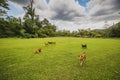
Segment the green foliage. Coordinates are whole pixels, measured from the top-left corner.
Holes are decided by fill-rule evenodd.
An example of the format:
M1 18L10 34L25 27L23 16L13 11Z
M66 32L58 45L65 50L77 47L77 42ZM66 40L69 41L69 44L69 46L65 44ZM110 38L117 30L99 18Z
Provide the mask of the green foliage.
M108 33L109 37L120 37L120 22L118 23L117 24L112 26L109 28L108 29Z
M1 33L0 37L8 37L19 36L20 34L21 25L20 24L18 19L13 17L8 17L6 21L4 18L0 18L0 24L1 22L0 27L0 35Z
M95 37L99 38L103 36L100 34L95 34Z
M33 25L35 23L30 19L28 19L23 22L23 27L26 31L26 33L33 34L35 33Z
M3 16L5 13L6 15L6 13L5 9L9 9L8 5L7 0L0 0L0 7L2 7L3 9L0 8L0 16Z
M30 5L29 5L25 7L23 7L26 12L25 17L24 15L24 19L31 19L33 22L35 19L35 8L33 8L33 0L30 0Z
M93 37L97 34L93 31L89 31L88 34L89 37Z
M65 36L70 37L71 36L71 32L67 30L60 30L62 31L57 31L56 34L58 36Z
M78 32L79 36L83 37L87 37L88 31L86 30L82 30L84 29L80 30L78 28Z

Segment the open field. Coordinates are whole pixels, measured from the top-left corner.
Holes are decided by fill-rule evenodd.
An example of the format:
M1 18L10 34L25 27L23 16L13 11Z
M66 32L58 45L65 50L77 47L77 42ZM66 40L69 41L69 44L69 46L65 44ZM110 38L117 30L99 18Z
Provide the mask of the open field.
M4 39L0 39L0 80L119 80L120 78L120 39L110 39L84 38L67 38L69 37L63 38L58 37L56 38L47 38L27 39L16 39L12 38ZM87 57L85 64L81 67L79 63L78 56L78 55L82 53L86 51ZM44 46L44 42L48 41L54 41L57 43L53 45ZM40 48L42 49L42 53L38 54L33 54L34 49L35 50L39 48ZM86 43L88 47L87 49L82 49L81 46L82 43Z

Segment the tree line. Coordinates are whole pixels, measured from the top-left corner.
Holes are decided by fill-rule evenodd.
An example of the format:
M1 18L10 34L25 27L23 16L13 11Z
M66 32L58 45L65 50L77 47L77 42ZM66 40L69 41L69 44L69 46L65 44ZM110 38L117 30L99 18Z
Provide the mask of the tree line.
M120 37L120 22L116 23L118 24L113 25L108 28L104 29L98 29L90 30L80 29L82 30L78 29L77 31L73 31L71 32L67 30L57 31L56 34L57 36L61 36L74 37L82 37L86 38L84 37L88 38L86 37L91 38L102 38L100 37L105 38L115 38Z
M60 30L58 31L56 26L50 23L48 19L46 19L46 18L41 21L40 21L39 17L40 16L35 14L35 8L33 6L33 0L30 0L30 4L22 8L25 10L25 14L23 19L19 18L16 18L12 16L7 16L6 18L2 17L1 16L5 16L3 15L6 14L6 10L4 10L7 9L9 9L8 4L6 0L1 0L0 3L0 7L5 8L5 9L0 9L0 32L0 38L17 37L26 38L33 38L50 37L54 37L58 36L67 37L92 37L90 38L95 37L120 37L120 22L108 28L104 29L90 30L78 29L77 31L73 31L71 32L67 30Z

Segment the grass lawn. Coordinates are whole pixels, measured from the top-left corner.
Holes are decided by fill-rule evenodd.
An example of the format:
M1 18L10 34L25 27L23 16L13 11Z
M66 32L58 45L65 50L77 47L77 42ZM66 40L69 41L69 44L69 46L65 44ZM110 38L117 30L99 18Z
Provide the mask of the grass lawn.
M46 38L26 39L20 39L16 38L0 39L0 80L120 80L120 39L111 39L85 38L71 38L67 37L65 38L59 37L55 37L57 38ZM86 52L87 58L85 64L81 67L79 63L78 56L80 54L84 52ZM44 43L48 41L55 41L56 43L55 45L51 45L45 46ZM42 53L38 54L33 54L34 49L35 50L39 48L43 49L42 50ZM81 46L82 42L87 44L87 49L82 49Z

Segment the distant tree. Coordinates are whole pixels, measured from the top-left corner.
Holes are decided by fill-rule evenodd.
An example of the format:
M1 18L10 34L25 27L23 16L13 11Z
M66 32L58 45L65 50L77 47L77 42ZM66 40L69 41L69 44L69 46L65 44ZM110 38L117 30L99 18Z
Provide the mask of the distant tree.
M91 31L88 32L88 36L92 38L93 37L94 37L96 33L95 32L91 30Z
M57 31L56 34L58 36L68 37L72 36L71 32L68 30L59 30L61 31Z
M88 31L83 29L82 30L78 29L78 35L81 37L87 37Z
M98 38L102 37L102 35L100 34L95 34L95 37Z
M118 23L117 24L112 26L107 29L107 33L109 37L120 37L120 22Z
M77 31L73 31L71 34L71 36L76 37L80 37L80 36Z

